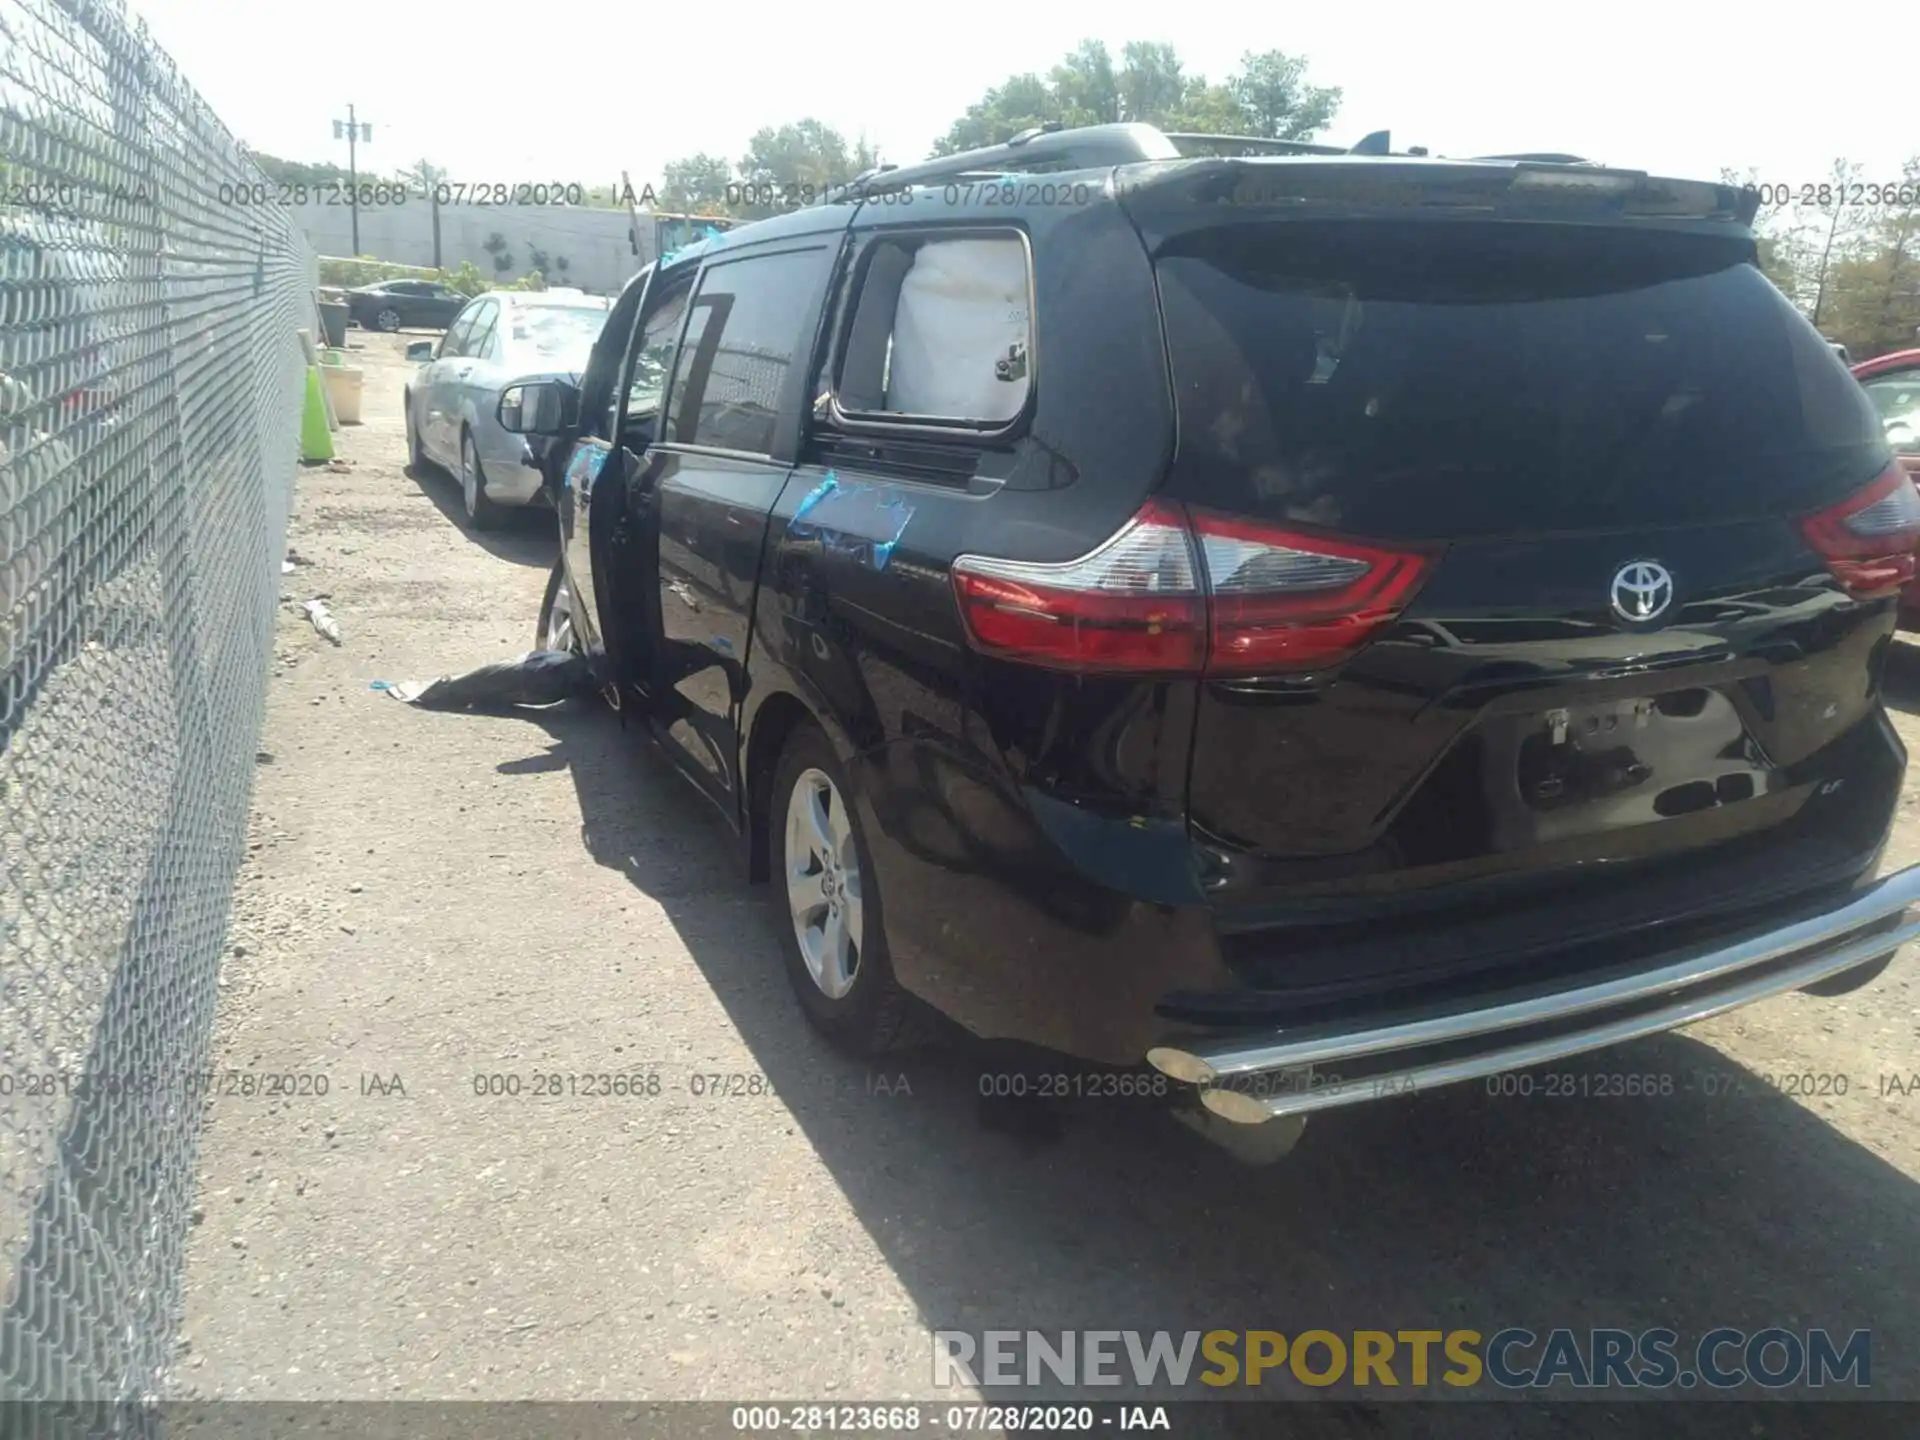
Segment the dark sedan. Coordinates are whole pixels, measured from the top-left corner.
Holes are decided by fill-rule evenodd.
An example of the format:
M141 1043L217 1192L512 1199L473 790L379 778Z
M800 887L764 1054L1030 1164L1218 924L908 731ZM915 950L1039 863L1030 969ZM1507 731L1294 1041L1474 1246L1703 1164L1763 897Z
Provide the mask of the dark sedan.
M392 332L407 327L445 329L471 298L440 282L405 279L393 279L355 288L347 293L350 319L366 329Z

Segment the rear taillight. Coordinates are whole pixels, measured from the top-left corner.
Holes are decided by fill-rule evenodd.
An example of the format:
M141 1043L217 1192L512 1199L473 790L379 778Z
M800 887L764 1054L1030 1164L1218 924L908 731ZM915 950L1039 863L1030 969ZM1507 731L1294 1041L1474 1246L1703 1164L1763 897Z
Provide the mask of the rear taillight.
M1211 593L1209 673L1257 673L1325 665L1349 656L1404 609L1430 571L1432 555L1343 539L1303 534L1258 522L1195 511L1193 517Z
M1205 656L1205 613L1191 541L1182 516L1174 508L1151 502L1110 539L1078 560L1049 564L962 556L952 566L953 581L963 617L978 648L1039 664L1077 670L1173 671L1198 670Z
M1844 589L1855 598L1870 599L1896 593L1916 576L1915 549L1920 545L1920 498L1912 478L1896 460L1869 485L1841 503L1801 520L1802 531L1810 545L1820 554Z
M1050 564L962 556L952 566L956 594L972 640L981 650L1056 668L1244 675L1322 667L1346 659L1403 610L1431 569L1433 555L1340 538L1306 534L1289 528L1152 501L1112 538L1079 560Z

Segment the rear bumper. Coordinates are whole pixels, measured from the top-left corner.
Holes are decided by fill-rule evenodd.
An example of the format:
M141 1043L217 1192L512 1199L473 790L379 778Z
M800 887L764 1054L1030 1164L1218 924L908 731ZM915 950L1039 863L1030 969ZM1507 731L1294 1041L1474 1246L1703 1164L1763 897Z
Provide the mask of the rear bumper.
M1149 1049L1147 1062L1172 1078L1200 1085L1205 1106L1228 1120L1252 1123L1401 1094L1541 1064L1671 1029L1809 985L1872 960L1920 936L1920 920L1908 918L1908 907L1920 902L1920 865L1877 880L1797 919L1636 963L1631 969L1587 974L1577 984L1496 991L1442 1007L1375 1015L1363 1024L1346 1021L1186 1045L1166 1044Z
M1485 1050L1635 1017L1657 999L1696 1001L1720 970L1709 966L1688 981L1660 978L1670 966L1762 936L1798 935L1809 920L1854 931L1904 910L1905 899L1853 921L1846 907L1882 891L1872 880L1890 822L1905 752L1882 717L1871 726L1888 747L1891 784L1876 770L1847 772L1857 783L1812 802L1833 812L1810 818L1811 848L1778 831L1734 857L1753 884L1715 890L1699 863L1623 868L1616 876L1588 876L1577 892L1535 887L1341 925L1223 931L1195 881L1184 896L1174 881L1193 870L1185 827L1148 817L1100 818L956 759L953 748L917 740L883 745L851 759L894 971L903 987L977 1037L1018 1042L1082 1063L1136 1068L1151 1057L1192 1056L1195 1075L1207 1057L1322 1037L1341 1063L1277 1056L1243 1070L1287 1080L1312 1065L1318 1090L1389 1066L1383 1051L1337 1042L1442 1009L1475 1013L1518 1001L1559 996L1624 977L1626 986L1600 1014L1576 1007L1544 1024L1486 1023ZM1751 999L1805 985L1860 962L1840 957L1760 989ZM1408 1057L1402 1069L1457 1059L1465 1046L1457 1039ZM1765 980L1772 971L1762 954L1742 951L1740 980ZM1376 1088L1363 1085L1302 1108L1370 1099ZM1249 965L1244 951L1257 941L1274 951L1263 972ZM1545 1059L1613 1042L1605 1037L1545 1051ZM1783 962L1821 961L1812 937ZM1692 889L1676 898L1661 878L1685 872ZM1630 905L1631 892L1652 888L1658 904ZM1684 1011L1649 1028L1666 1029L1699 1017ZM1502 1058L1490 1070L1532 1062ZM1904 934L1860 958L1895 948Z

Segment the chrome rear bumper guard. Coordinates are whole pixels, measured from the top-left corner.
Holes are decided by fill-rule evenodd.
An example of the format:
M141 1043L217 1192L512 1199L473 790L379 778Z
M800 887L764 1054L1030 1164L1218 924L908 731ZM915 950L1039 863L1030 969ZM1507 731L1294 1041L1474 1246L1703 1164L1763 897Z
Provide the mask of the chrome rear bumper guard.
M1148 1051L1148 1063L1172 1078L1198 1085L1206 1108L1226 1119L1249 1124L1402 1094L1529 1067L1675 1028L1809 985L1868 962L1920 937L1920 923L1905 913L1920 900L1920 865L1881 878L1822 913L1727 942L1685 950L1653 963L1587 977L1574 987L1510 989L1459 1003L1354 1023L1317 1025L1191 1046L1164 1045Z

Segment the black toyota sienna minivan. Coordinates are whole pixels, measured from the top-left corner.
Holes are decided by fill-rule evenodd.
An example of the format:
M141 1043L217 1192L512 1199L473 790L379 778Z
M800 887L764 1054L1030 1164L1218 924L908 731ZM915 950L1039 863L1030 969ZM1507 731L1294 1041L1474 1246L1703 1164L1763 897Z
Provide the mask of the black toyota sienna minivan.
M575 647L740 834L750 875L773 885L795 991L816 1026L862 1052L898 1044L929 1006L972 1032L1157 1076L1220 1120L1248 1124L1557 1059L1801 988L1833 994L1869 981L1907 938L1920 869L1874 879L1906 759L1879 701L1898 588L1913 575L1920 503L1864 395L1819 335L1756 269L1750 194L1565 159L1460 161L1326 151L1202 158L1146 126L1025 135L1007 146L871 176L817 204L690 247L642 273L616 306L582 383L509 390L502 422L547 437L564 547L539 625L543 645Z

